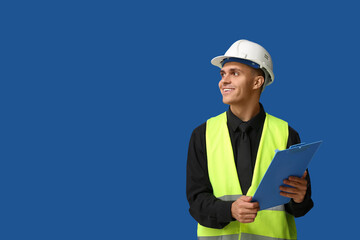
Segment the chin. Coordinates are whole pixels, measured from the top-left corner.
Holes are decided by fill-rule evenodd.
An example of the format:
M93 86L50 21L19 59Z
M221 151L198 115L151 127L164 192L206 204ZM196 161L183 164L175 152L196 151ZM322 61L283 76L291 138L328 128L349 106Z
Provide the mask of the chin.
M224 98L223 99L223 103L229 105L231 105L232 101L228 99Z
M224 97L226 98L223 97L223 103L229 105L239 105L244 104L244 101L242 99L236 98L228 98Z

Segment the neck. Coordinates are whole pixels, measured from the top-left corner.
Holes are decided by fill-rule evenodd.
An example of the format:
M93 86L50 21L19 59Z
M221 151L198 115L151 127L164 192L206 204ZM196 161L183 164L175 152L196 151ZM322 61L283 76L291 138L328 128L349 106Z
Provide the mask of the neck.
M236 116L243 121L246 122L250 120L260 112L260 106L259 102L256 102L252 103L247 103L246 106L244 106L230 105L230 109L235 116Z

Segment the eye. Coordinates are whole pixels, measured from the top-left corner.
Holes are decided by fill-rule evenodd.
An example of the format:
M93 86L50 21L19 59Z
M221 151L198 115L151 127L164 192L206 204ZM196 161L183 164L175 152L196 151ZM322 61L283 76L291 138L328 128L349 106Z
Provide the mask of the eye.
M220 73L221 77L224 77L226 75L224 74L226 73L222 72Z
M239 73L238 72L234 72L233 75L235 76L239 76Z

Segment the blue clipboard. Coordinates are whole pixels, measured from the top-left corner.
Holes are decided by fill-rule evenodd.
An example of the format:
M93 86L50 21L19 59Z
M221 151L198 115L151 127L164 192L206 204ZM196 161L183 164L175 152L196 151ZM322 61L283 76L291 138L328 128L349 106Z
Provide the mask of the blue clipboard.
M302 143L292 146L288 149L280 151L276 151L275 155L272 161L260 183L253 197L252 201L256 201L259 202L260 210L271 208L276 206L288 203L291 199L280 195L280 191L279 186L284 185L283 180L288 178L289 176L293 176L302 177L308 165L322 142L321 140L317 142L309 143Z

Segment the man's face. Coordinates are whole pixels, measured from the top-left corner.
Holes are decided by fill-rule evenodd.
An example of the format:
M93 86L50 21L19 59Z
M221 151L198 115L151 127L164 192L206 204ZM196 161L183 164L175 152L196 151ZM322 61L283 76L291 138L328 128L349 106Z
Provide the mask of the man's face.
M219 88L223 97L223 103L231 105L241 105L245 103L253 96L254 92L254 80L255 76L252 68L247 65L241 63L235 62L227 62L220 71L221 79L219 83Z

